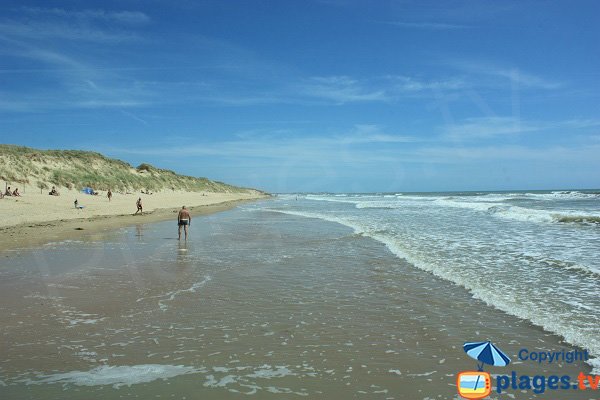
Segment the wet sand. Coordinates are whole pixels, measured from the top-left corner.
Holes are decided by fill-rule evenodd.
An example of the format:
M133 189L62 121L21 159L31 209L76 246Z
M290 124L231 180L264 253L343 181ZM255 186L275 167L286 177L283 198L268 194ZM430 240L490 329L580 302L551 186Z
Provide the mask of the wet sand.
M175 228L169 221L102 232L79 241L52 243L37 249L4 252L0 272L2 356L0 363L0 394L2 398L69 399L157 398L216 399L240 398L243 393L257 398L406 399L457 398L455 380L458 371L476 369L476 362L463 353L462 343L474 340L494 340L514 361L506 368L485 368L492 373L576 376L591 369L583 363L549 365L518 361L515 357L520 348L543 350L575 349L556 336L474 299L467 291L411 266L394 256L379 242L357 235L344 226L282 214L237 209L197 219L189 242L177 242ZM593 399L594 393L569 390L539 394L514 390L504 395L492 394L491 398Z
M17 225L0 227L0 235L2 239L0 243L0 251L17 248L34 247L52 241L57 241L69 239L75 240L82 237L96 234L103 231L107 231L136 224L144 224L177 218L177 213L180 208L163 208L153 209L137 215L128 214L101 215L82 218L75 218L22 223ZM220 201L210 204L187 207L193 216L200 216L227 210L244 203L258 200L261 198Z

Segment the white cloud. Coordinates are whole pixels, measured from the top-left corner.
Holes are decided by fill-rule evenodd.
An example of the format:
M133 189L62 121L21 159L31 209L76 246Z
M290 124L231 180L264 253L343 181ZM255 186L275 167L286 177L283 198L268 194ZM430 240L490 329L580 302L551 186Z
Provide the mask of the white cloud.
M22 7L22 10L31 15L51 16L63 18L94 20L100 20L124 24L129 24L136 25L149 23L151 20L147 14L139 11L123 11L111 12L99 9L71 10L67 10L59 8Z
M0 35L9 38L23 40L51 40L60 39L65 40L112 43L116 42L137 41L144 39L136 31L130 30L150 22L150 18L142 12L136 11L129 11L109 12L102 10L66 10L58 8L22 8L24 15L18 19L6 19L0 23Z
M485 117L481 118L469 118L458 124L447 126L444 130L443 136L450 139L457 140L491 138L496 136L511 135L542 130L544 126L510 117Z
M445 62L451 66L467 73L497 78L504 80L508 80L513 84L518 87L537 89L550 90L558 89L564 86L564 82L560 82L551 80L523 70L516 67L499 66L491 63L471 60L453 60Z
M78 108L135 107L147 105L152 97L152 93L145 86L136 81L116 74L112 71L96 67L65 54L47 49L42 49L21 43L21 48L10 53L12 56L30 59L45 66L43 79L48 83L40 87L34 87L29 91L19 91L5 92L4 95L12 101L0 101L0 111L26 112L48 110Z
M469 28L468 25L434 22L409 22L395 21L393 22L387 22L385 23L404 28L420 29L431 30L452 30Z
M462 164L484 160L489 161L502 160L530 162L535 161L545 162L553 165L558 162L573 163L584 163L599 164L600 162L597 155L600 150L600 144L592 143L585 143L569 146L536 146L536 148L519 145L466 146L462 147L450 146L443 146L425 147L417 150L415 154L431 162L438 162L452 164Z
M337 104L343 104L357 102L389 102L396 101L404 97L421 96L442 90L454 91L462 89L466 86L462 79L457 78L425 80L401 75L394 75L380 76L362 79L342 75L339 76L313 77L297 85L297 90L306 97L332 101Z
M339 143L352 145L355 144L380 144L385 143L389 144L400 143L412 143L420 141L420 139L414 136L401 135L385 133L378 125L356 125L348 134L334 137L333 140Z
M537 163L550 166L563 165L600 166L600 162L597 155L600 151L600 143L591 139L585 142L567 145L532 146L516 145L465 146L433 144L429 141L422 141L384 134L358 135L354 130L345 135L322 137L293 137L277 136L253 137L217 142L193 142L187 145L165 146L150 148L106 148L101 150L114 156L160 156L162 160L176 154L177 159L215 157L225 162L235 160L235 165L248 165L252 167L274 171L292 165L297 169L307 168L311 169L327 167L339 172L358 171L366 171L374 176L383 169L391 170L405 166L462 165L470 168L474 166L493 165L499 162ZM376 147L364 145L369 144L380 145Z
M330 76L328 77L315 77L311 78L305 83L300 86L303 94L311 97L320 98L333 101L338 104L343 104L353 102L384 101L390 100L383 89L371 89L357 80L346 76Z
M517 68L503 69L495 69L487 69L487 74L500 76L510 79L515 85L549 90L561 88L563 84L559 82L554 82L523 71Z
M514 136L526 133L547 131L550 130L563 130L570 134L574 130L582 129L600 126L600 120L592 119L573 119L561 121L545 122L533 121L510 117L495 117L467 118L460 123L447 126L442 129L443 133L441 138L457 141L468 141L476 139L489 139L502 136Z
M317 165L333 163L360 165L375 164L379 162L392 162L398 159L396 150L406 144L420 141L420 138L403 135L390 134L385 132L375 125L359 125L345 133L326 136L305 136L291 135L289 131L278 130L268 133L262 131L262 135L257 132L244 132L235 139L218 142L198 142L183 146L163 146L155 148L130 148L124 149L108 148L107 151L116 154L154 155L167 156L171 154L176 154L180 157L210 156L227 157L238 159L243 158L282 162L291 161ZM386 144L387 149L378 148L376 152L366 146L368 144Z
M439 80L422 80L412 77L400 75L391 75L386 77L394 89L400 93L411 92L416 92L436 90L459 90L465 88L466 84L463 79L457 78L451 78Z

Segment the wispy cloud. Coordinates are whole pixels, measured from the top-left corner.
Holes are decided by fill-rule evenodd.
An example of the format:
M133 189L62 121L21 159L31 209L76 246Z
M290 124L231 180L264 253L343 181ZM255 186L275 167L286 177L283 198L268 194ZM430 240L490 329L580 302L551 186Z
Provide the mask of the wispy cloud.
M414 29L433 30L456 30L469 28L471 27L467 25L457 24L438 22L411 22L395 21L390 22L384 22L387 24L396 26L402 28Z
M287 162L291 161L317 165L325 163L338 162L344 164L359 165L393 161L398 158L394 151L403 146L421 141L418 137L388 133L376 125L357 125L347 132L325 136L314 136L294 135L286 130L279 130L271 132L253 133L244 132L235 139L216 142L199 142L182 145L147 148L140 147L132 148L108 148L107 151L114 154L160 156L167 157L171 154L176 154L180 157L215 156L236 159L250 159L281 162ZM380 146L384 144L388 146L388 150L374 152L369 148L369 144Z
M149 124L146 120L130 112L124 110L120 110L122 114L133 119L134 120L143 124L144 125L148 126Z
M544 89L548 90L561 88L564 84L560 82L554 82L532 74L523 71L517 68L512 68L510 69L487 69L487 73L491 75L495 75L507 78L517 85L521 86Z
M387 101L389 98L384 90L369 88L365 84L347 76L330 76L328 77L314 77L310 79L301 86L301 92L306 96L330 100L336 103L341 104L353 102L382 101Z
M459 90L465 87L465 82L459 78L437 79L426 80L413 77L397 75L387 75L389 76L374 77L366 79L362 79L346 76L313 77L302 82L295 91L300 93L306 97L331 101L337 104L342 104L358 102L392 102L408 96L423 95L436 91L446 90L450 91Z
M120 42L137 40L141 40L141 36L135 33L116 29L100 28L82 24L76 25L60 22L38 21L31 21L24 23L11 21L9 22L0 22L0 35L16 38L27 39L45 40L52 39L62 39L80 41L103 42Z
M501 137L513 137L527 133L551 131L564 131L566 136L570 136L574 131L588 128L592 128L600 126L600 120L594 119L573 119L558 121L544 121L546 122L526 120L513 117L502 117L495 116L491 117L468 118L459 123L450 125L443 128L442 139L449 139L453 141L466 141L490 139Z
M17 18L4 18L0 23L0 37L25 40L51 40L60 39L65 40L110 43L142 40L142 36L133 28L138 28L150 22L150 17L141 11L130 11L110 12L102 10L66 10L58 8L21 8L22 14Z
M123 24L130 24L134 25L145 24L151 21L151 18L145 13L138 11L107 11L100 9L72 10L67 10L59 8L24 7L21 10L30 15L44 16L45 17L51 16L63 18L86 20L99 20L113 22Z
M429 140L413 136L391 134L374 125L357 125L346 133L323 136L308 136L294 135L287 131L261 134L243 135L234 139L218 141L187 140L185 145L165 145L153 147L105 148L105 152L118 156L158 156L165 160L175 154L178 161L184 159L211 158L211 162L224 163L234 160L236 164L242 164L257 168L275 169L290 166L297 168L317 168L335 166L335 171L344 168L348 171L369 171L374 175L383 168L392 169L407 165L486 165L490 163L509 161L530 162L537 161L555 164L555 162L599 165L597 154L600 150L600 144L593 136L576 143L538 145L510 144L468 144Z
M137 81L115 74L111 71L101 69L60 52L47 49L43 49L21 42L20 48L12 51L11 56L32 60L45 67L45 75L36 78L44 80L45 84L40 87L34 87L29 91L5 92L4 95L12 101L0 102L0 110L25 112L60 109L79 108L133 107L146 105L151 98L151 94L144 85L140 85Z
M553 165L558 162L577 163L587 163L600 164L597 155L600 150L600 144L590 143L565 146L550 145L546 146L502 145L476 146L436 146L426 147L416 150L414 154L430 162L438 162L452 164L463 164L466 162L475 162L481 160L491 161L492 160L500 160L523 161L527 162L536 161L542 161L547 162Z
M356 126L346 134L341 136L334 136L332 140L338 143L351 145L358 144L388 144L411 143L422 141L419 137L415 136L394 134L386 133L380 126L372 124L368 125L361 124Z
M148 15L139 11L107 11L99 9L68 10L59 8L22 7L0 19L0 39L2 55L17 62L12 65L25 65L30 68L4 70L3 73L24 74L18 78L26 83L28 74L36 81L37 85L27 85L27 90L14 90L7 94L17 107L6 102L0 103L0 111L18 111L23 112L75 108L135 107L148 104L151 96L148 86L141 83L134 73L106 58L107 49L111 50L121 43L142 40L140 28L152 21ZM83 42L86 48L74 46L71 42Z
M394 91L400 93L415 92L447 90L457 90L464 89L467 85L465 81L461 78L455 77L444 79L435 79L427 80L419 79L414 77L398 75L391 75L386 77Z
M519 134L527 132L539 131L545 127L542 125L520 120L512 117L484 117L480 118L469 118L458 124L447 126L444 130L443 137L454 140L479 139L485 139L498 136Z
M548 90L558 89L564 87L565 83L549 79L523 70L517 67L509 67L496 65L492 63L478 61L458 60L452 60L447 62L450 66L471 74L499 78L504 80L508 80L513 84L518 87Z

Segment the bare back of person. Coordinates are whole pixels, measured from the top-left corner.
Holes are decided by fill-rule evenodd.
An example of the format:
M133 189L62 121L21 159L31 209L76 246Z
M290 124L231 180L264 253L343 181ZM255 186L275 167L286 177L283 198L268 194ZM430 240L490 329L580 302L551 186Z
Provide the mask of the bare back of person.
M182 226L184 228L185 238L187 241L188 228L191 224L191 220L192 218L189 212L184 205L180 211L179 210L178 217L178 234L179 240L181 237L181 230Z
M183 209L179 211L179 214L178 219L181 220L190 220L190 215L188 210L187 209Z

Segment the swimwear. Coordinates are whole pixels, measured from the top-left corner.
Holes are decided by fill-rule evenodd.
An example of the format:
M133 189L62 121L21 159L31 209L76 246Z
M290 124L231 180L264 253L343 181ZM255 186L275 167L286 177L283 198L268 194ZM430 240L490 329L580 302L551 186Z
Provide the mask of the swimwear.
M181 226L184 226L189 225L189 220L187 219L180 219L178 224Z

